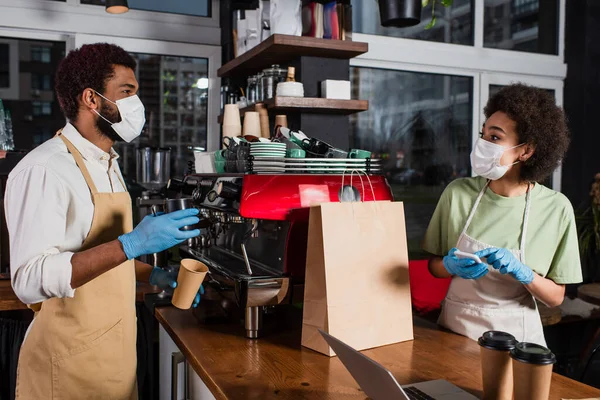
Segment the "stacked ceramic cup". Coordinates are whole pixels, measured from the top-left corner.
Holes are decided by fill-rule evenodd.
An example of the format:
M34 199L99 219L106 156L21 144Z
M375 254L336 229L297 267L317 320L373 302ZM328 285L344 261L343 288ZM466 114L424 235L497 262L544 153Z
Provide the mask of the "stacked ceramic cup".
M242 134L242 128L240 116L240 112L237 104L226 104L224 108L223 121L223 137L236 137Z

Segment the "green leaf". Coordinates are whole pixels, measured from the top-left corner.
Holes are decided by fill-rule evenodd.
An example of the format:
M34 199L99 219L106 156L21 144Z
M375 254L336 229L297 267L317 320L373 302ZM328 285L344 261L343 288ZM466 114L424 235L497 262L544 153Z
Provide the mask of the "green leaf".
M430 1L431 0L422 0L422 7L424 8L428 6Z
M453 1L454 0L441 0L442 5L446 7L448 7L452 5Z
M430 29L435 25L436 21L436 17L434 16L432 16L432 18L430 22L426 25L424 29L428 30L429 29Z

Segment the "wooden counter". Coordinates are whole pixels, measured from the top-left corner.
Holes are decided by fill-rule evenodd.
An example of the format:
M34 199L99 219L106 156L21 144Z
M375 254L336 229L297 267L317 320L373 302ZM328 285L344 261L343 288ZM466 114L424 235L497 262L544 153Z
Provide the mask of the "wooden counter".
M303 399L307 398L340 399L366 399L349 373L337 358L330 358L300 346L300 331L296 330L271 335L255 341L243 338L240 328L234 325L200 325L190 311L182 311L172 307L156 308L155 315L184 354L187 360L217 399ZM482 390L478 344L470 339L439 330L435 325L422 320L415 320L415 340L369 350L365 354L390 369L400 384L405 384L437 379L445 379L481 398ZM554 373L550 399L600 397L600 391Z

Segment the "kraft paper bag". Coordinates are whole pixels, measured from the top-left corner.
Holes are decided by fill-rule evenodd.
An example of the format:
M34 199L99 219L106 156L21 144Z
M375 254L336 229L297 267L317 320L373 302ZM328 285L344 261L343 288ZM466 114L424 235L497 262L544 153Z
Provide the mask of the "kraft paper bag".
M403 203L399 202L379 201L371 202L327 203L311 207L309 221L302 334L302 345L329 356L335 355L317 330L323 330L358 350L362 350L414 339L409 279L407 243Z

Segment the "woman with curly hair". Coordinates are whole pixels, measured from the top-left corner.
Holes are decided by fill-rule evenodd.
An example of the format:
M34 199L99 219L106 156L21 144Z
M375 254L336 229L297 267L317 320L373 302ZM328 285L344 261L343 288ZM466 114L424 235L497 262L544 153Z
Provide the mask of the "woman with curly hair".
M425 236L423 248L434 256L429 260L429 271L437 278L453 277L438 322L448 329L476 340L487 330L499 330L511 333L519 340L545 345L542 323L536 305L536 299L551 307L560 305L564 298L565 284L582 282L577 235L573 208L565 196L540 184L561 162L569 145L569 134L563 110L556 106L553 96L541 89L515 83L504 88L490 99L484 110L486 120L471 155L472 168L477 177L456 180L449 184L440 199ZM470 259L460 252L477 255Z

